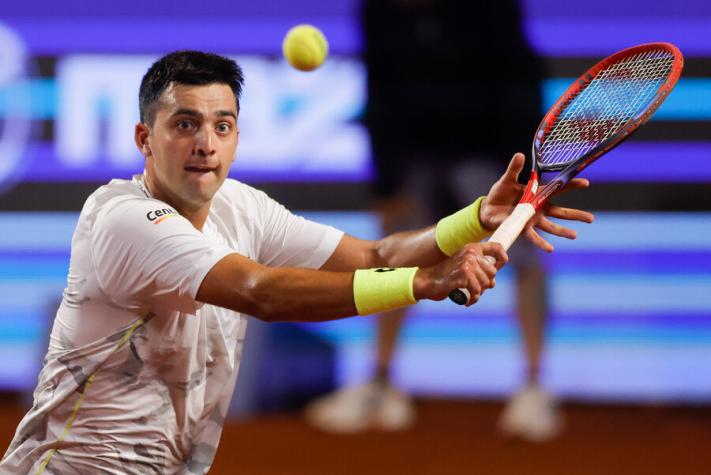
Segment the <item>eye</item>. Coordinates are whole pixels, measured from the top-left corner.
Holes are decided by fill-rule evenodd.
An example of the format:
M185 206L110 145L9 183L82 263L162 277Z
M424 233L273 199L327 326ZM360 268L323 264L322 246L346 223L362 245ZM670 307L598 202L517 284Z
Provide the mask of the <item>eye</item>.
M221 133L229 133L232 129L232 125L228 122L220 122L217 126L217 131Z
M179 130L187 131L192 129L194 126L193 122L189 120L179 120L176 125Z

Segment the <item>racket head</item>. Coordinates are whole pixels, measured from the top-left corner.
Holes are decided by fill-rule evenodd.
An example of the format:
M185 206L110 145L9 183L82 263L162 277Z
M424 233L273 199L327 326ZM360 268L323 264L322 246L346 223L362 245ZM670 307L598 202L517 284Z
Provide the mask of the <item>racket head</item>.
M569 179L595 160L623 141L648 120L664 101L679 79L683 68L683 56L674 44L660 42L634 46L618 52L598 62L573 83L549 110L542 120L535 134L532 149L532 156L536 167L541 171L557 171L567 169L568 173L562 179Z

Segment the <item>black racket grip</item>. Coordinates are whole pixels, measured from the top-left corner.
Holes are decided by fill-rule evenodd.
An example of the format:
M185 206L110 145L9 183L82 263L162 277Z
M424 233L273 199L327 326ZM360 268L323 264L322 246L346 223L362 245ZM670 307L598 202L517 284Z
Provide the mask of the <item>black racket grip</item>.
M468 291L465 289L456 289L449 293L449 299L458 305L464 305L468 302L469 298Z

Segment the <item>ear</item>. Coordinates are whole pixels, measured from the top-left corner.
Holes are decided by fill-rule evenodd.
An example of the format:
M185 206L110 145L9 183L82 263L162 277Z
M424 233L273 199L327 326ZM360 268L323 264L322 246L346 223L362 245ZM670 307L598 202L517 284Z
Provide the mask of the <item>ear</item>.
M150 144L150 130L147 125L143 123L139 123L135 125L134 140L138 148L141 153L145 157L152 155Z
M237 150L239 143L239 132L240 134L239 127L238 126L236 133L236 137L235 152L232 156L232 158L230 164L231 165L234 163L237 157Z

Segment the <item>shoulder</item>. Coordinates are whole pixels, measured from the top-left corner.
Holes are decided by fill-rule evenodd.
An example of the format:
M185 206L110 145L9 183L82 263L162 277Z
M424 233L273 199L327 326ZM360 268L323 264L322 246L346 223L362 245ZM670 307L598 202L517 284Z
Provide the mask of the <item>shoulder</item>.
M242 215L257 217L261 215L267 209L277 203L264 192L258 189L234 179L227 179L218 192L213 202L218 210L225 208Z
M97 189L87 200L82 211L82 216L93 224L108 225L120 221L122 225L137 224L136 220L146 221L150 223L167 216L178 215L177 211L169 205L157 199L147 196L141 187L133 180L112 180L111 182Z
M251 200L258 201L269 197L264 192L258 189L234 179L229 178L225 180L217 195L232 201Z

